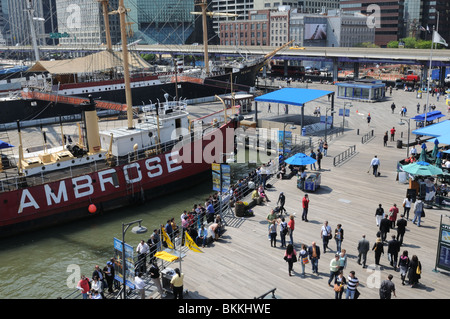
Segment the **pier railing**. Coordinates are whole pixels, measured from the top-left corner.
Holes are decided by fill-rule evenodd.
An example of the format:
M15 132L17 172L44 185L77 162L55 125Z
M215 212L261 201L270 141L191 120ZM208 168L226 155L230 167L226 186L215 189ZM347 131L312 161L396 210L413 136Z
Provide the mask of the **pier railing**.
M374 130L372 130L370 131L364 135L363 135L361 139L361 143L364 144L371 140L374 136Z
M336 166L343 162L352 156L356 153L356 145L352 145L354 146L351 146L346 150L337 155L333 158L333 165Z

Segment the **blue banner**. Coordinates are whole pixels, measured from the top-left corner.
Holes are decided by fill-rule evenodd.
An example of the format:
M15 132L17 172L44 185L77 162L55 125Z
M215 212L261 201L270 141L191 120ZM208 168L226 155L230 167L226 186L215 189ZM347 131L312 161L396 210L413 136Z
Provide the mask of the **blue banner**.
M125 246L125 283L130 289L135 289L134 279L135 277L134 252L134 248L128 244L125 243L124 246L122 241L114 237L114 246L116 263L115 264L115 279L121 283L123 283L123 265L122 258L123 256L122 251Z

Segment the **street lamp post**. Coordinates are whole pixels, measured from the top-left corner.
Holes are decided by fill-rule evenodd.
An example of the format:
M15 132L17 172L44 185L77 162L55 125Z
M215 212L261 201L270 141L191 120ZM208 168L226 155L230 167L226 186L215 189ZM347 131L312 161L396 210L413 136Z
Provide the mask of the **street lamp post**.
M407 150L407 156L406 156L408 159L409 155L410 133L410 119L401 119L400 117L400 122L398 124L400 125L404 125L403 121L405 121L408 125L408 136L407 141L408 145Z
M139 225L132 228L132 232L136 234L140 234L145 233L147 232L147 228L141 225L142 219L127 223L122 223L122 266L123 288L123 299L126 299L126 266L125 245L125 234L129 227L134 224L138 223Z
M327 108L325 114L325 131L324 142L327 142L327 133L328 119L328 115L327 117L328 111L332 110L332 108ZM337 112L335 111L331 111L330 115L331 115Z
M285 153L285 141L286 131L286 127L288 124L292 124L291 125L290 129L292 130L296 129L296 127L294 123L289 122L285 122L284 124L283 133L283 154L282 152L283 157L283 161L284 161Z

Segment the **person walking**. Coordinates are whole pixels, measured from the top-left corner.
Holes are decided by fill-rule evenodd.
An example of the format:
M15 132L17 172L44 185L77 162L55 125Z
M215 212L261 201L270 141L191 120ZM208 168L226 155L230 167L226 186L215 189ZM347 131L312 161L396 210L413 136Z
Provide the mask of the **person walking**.
M375 253L375 264L379 266L380 264L380 260L381 254L384 254L384 249L382 240L378 237L372 249Z
M395 127L391 127L393 128L390 130L391 137L391 141L395 141L395 131L396 133Z
M286 249L284 256L284 258L288 264L288 270L289 276L292 276L291 272L293 271L293 263L297 261L296 252L294 246L291 244L289 244Z
M395 229L395 223L397 218L398 210L397 205L394 203L392 207L389 209L389 213L388 218L391 223L390 227L393 229L394 227Z
M302 219L303 221L308 222L307 215L308 215L309 203L310 201L308 197L308 194L305 194L302 200L302 209L303 207Z
M393 275L391 274L389 274L387 279L382 281L379 291L380 297L380 299L391 299L392 293L396 298L395 285L392 281L393 277Z
M293 232L295 228L295 224L294 215L290 215L288 225L288 231L290 238L290 242L293 246L294 243L293 240Z
M404 211L403 213L406 217L406 219L409 219L409 214L411 207L411 198L409 195L404 199L403 203Z
M337 224L337 228L335 230L334 238L335 238L337 249L336 249L339 254L341 251L342 242L344 238L344 231L341 224Z
M279 204L279 210L280 216L285 212L286 214L286 209L284 208L285 202L285 196L283 192L280 192L279 197L277 203L278 206Z
M321 161L323 157L323 155L321 151L320 152L320 148L317 152L317 156L318 170L321 170Z
M281 218L280 227L280 231L281 247L286 247L286 236L288 233L288 226L287 222L286 222L284 217Z
M312 241L312 245L309 247L308 248L308 252L309 258L311 262L312 268L312 272L318 275L318 264L320 257L320 247L315 244L317 243L313 242Z
M388 255L388 260L390 261L390 265L394 267L394 271L396 271L397 265L398 254L400 250L400 245L399 241L396 240L396 236L394 235L392 235L391 239L388 243L388 251L387 249Z
M419 283L419 279L421 279L421 277L422 269L421 264L416 255L412 255L409 265L408 272L408 282L411 286L411 288L413 288Z
M302 276L305 277L305 268L307 263L309 263L307 247L305 244L302 244L302 247L299 253L299 261L302 267Z
M183 299L183 288L184 274L180 272L179 268L176 268L175 270L175 274L172 278L170 282L173 291L174 297L174 299Z
M311 152L309 156L314 159L317 159L316 154L312 148L311 151ZM316 170L316 167L315 162L311 164L310 167L311 171L314 167L314 170Z
M271 243L271 247L276 247L277 228L277 224L276 220L273 220L270 225L269 228L269 234Z
M392 114L394 114L395 109L396 107L394 101L391 105Z
M150 277L157 288L160 294L161 298L165 298L167 296L166 295L163 291L160 279L160 273L159 268L157 265L157 264L156 260L153 260L149 271L150 275Z
M385 148L387 146L388 138L388 131L386 131L384 136L383 137L383 144Z
M347 280L347 284L346 299L355 299L355 295L357 288L359 284L359 280L358 279L355 275L355 271L350 271L350 272L349 276Z
M402 282L402 285L405 285L405 281L407 274L409 268L410 260L408 256L408 251L406 250L404 250L401 255L398 262L398 266L400 270L400 274Z
M403 213L400 218L397 222L397 240L399 241L400 247L403 243L404 235L406 231L407 221L404 217Z
M348 284L347 283L347 281L344 275L343 276L343 271L339 271L339 272L338 276L336 276L334 284L335 298L336 299L342 299L342 295L344 291L344 285Z
M326 157L327 155L328 148L328 144L325 140L323 147L323 156Z
M379 229L382 242L386 241L387 233L391 231L390 230L391 222L388 220L386 214L383 219L380 222L380 224Z
M415 203L414 208L414 217L412 221L414 225L415 224L417 219L417 226L420 227L421 220L422 214L424 210L424 204L420 197L418 198Z
M339 260L340 255L339 254L335 254L334 258L330 260L330 274L328 282L328 284L331 288L332 287L331 282L338 276L339 272L340 263Z
M367 254L370 249L370 244L368 240L366 239L366 235L362 235L362 239L359 240L357 245L358 255L357 262L360 266L362 260L362 264L363 268L366 268L367 256Z
M382 208L382 204L379 204L379 207L377 208L375 213L376 221L377 226L379 227L381 221L384 215L384 209Z
M347 257L346 250L344 249L342 249L339 255L339 264L340 262L339 270L343 271L346 268L347 264Z
M380 164L380 160L378 158L376 154L373 159L371 161L370 165L373 169L373 174L376 178L378 175L378 169Z
M322 227L321 228L321 236L323 244L323 252L326 253L326 252L327 247L330 251L331 250L328 246L329 239L332 237L331 227L328 225L328 221L325 221Z

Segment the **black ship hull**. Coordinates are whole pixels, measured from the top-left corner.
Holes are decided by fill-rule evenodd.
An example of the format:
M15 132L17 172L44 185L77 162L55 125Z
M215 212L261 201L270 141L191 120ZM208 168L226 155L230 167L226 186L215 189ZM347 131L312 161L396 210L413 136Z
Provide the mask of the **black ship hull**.
M194 99L217 95L231 93L230 74L221 75L208 77L203 84L188 82L179 82L177 91L174 83L168 83L142 87L132 88L132 105L138 106L165 101L165 94L169 94L169 100L173 100L178 92L178 99ZM57 118L60 116L75 116L80 114L79 108L65 103L55 103L39 100L34 101L26 100L11 100L0 102L0 124L26 121L50 118ZM262 66L262 62L246 68L233 75L233 90L238 91L244 91L248 92L255 84L257 74ZM97 92L93 92L74 95L81 97L87 97L91 95L96 99L100 99L106 101L116 102L126 104L125 89Z

